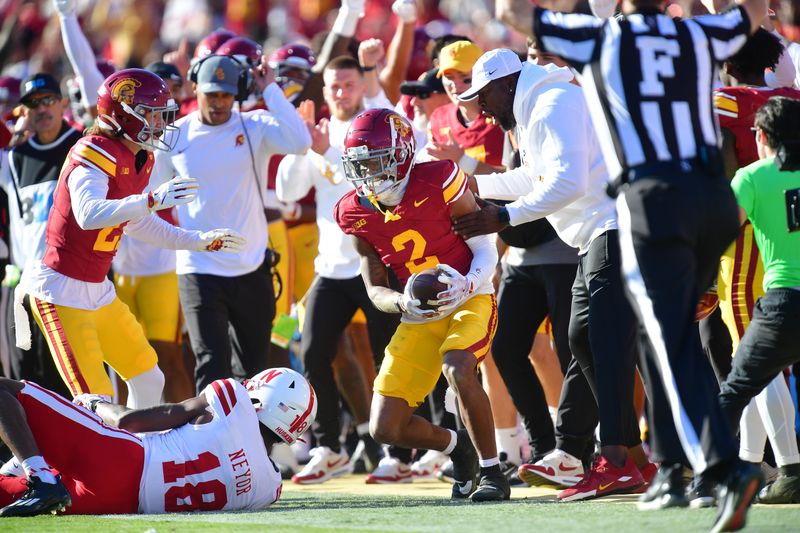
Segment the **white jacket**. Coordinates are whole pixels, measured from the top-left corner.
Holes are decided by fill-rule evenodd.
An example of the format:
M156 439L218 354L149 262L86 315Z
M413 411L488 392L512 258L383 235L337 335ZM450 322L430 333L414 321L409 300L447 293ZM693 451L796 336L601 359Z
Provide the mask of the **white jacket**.
M517 124L515 131L521 152L522 166L509 171L476 177L480 195L485 198L514 201L506 206L513 226L546 217L562 240L584 254L594 238L611 229L617 229L615 205L605 192L607 172L581 88L571 83L573 76L569 69L548 65L544 67L525 62L518 81L513 107L513 111Z

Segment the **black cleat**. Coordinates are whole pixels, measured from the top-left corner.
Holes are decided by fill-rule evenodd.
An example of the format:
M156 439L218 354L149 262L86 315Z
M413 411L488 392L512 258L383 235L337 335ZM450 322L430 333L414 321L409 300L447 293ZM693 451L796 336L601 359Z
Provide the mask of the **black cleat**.
M509 500L511 491L509 482L505 475L490 475L481 476L479 484L477 488L471 497L473 502L488 502Z
M500 452L499 457L501 470L508 481L510 486L524 486L527 484L519 477L518 473L519 465L507 460L507 456L505 452Z
M739 461L719 487L718 502L719 511L710 533L716 533L724 531L738 531L745 526L747 510L764 483L764 479L759 465Z
M58 478L56 484L46 483L34 476L27 481L28 490L17 500L0 510L0 517L26 517L49 513L55 514L60 511L64 511L66 507L71 505L71 496Z
M476 489L478 469L478 456L467 431L463 429L457 432L457 443L450 457L453 463L453 474L454 484L452 489L451 498L456 499L465 499Z
M780 467L780 472L774 482L768 485L762 490L758 494L756 502L763 504L791 504L800 503L800 475L797 471L800 465L794 464Z
M648 489L639 499L637 506L639 510L657 510L675 507L686 507L690 504L684 493L683 470L683 466L679 464L673 465L662 465L658 470L654 479L650 484Z
M364 465L367 471L371 472L377 468L380 460L384 458L385 454L382 446L375 441L368 433L360 437L360 439L363 444L363 453L361 457L364 461Z
M717 505L717 483L706 475L700 474L694 477L687 489L687 497L690 508L708 508Z

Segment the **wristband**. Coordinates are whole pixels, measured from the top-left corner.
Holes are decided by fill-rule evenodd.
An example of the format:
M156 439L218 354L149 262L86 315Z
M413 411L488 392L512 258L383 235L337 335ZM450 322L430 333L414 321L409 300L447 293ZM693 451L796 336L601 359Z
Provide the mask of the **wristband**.
M374 65L369 67L363 66L361 68L363 73L364 72L368 72L372 71L376 69L376 65Z
M479 161L465 154L461 156L458 162L458 165L464 173L471 176L475 174Z
M110 403L105 400L101 398L97 398L90 401L88 406L90 410L94 413L96 413L97 405L99 403Z

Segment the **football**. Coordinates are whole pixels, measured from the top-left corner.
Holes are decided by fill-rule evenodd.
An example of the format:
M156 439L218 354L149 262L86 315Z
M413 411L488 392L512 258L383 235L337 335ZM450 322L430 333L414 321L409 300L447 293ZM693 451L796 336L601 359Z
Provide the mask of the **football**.
M438 294L443 291L447 290L449 286L438 279L440 275L447 275L446 271L436 268L429 268L418 273L411 286L411 293L414 298L420 301L420 308L426 310L434 310L438 307L428 302L438 300Z

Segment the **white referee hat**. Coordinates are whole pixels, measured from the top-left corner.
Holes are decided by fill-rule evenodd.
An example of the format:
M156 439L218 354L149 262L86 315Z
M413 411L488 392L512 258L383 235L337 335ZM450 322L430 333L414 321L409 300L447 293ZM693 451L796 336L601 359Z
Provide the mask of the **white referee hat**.
M522 70L522 64L517 54L509 49L501 48L486 52L477 60L472 69L472 84L470 88L459 96L459 100L466 101L474 99L483 88L490 82L518 72Z

